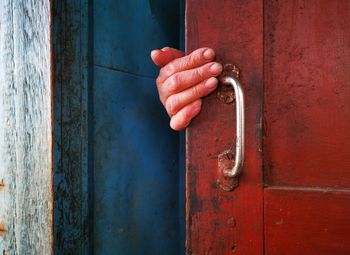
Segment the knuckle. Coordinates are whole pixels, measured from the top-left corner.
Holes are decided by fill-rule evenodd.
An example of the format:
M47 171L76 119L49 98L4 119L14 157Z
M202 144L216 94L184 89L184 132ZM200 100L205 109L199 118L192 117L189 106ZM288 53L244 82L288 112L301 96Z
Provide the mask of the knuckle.
M192 66L193 66L197 65L200 60L200 56L199 52L195 51L189 55L189 61Z
M162 104L165 105L165 103L164 99L160 93L159 94L159 99Z
M162 81L160 74L156 79L156 85L159 87L161 85Z
M175 65L172 63L170 63L166 65L163 69L163 73L165 77L168 77L175 73L176 71Z
M164 81L165 73L165 67L164 67L160 69L158 79L159 77L159 81L163 79Z
M195 53L193 53L189 55L188 57L188 61L192 66L195 62L196 58L195 57Z
M169 115L172 116L176 114L177 112L178 100L176 96L170 96L166 101L166 109Z
M195 69L197 71L195 71L197 76L202 80L206 77L205 72L203 67L202 67Z
M173 63L169 63L167 66L166 70L168 75L169 73L170 75L174 73L176 71L175 68L175 67Z
M183 114L182 118L182 122L184 123L188 123L190 122L192 118L190 112L191 111L185 111Z
M167 79L169 79L168 82L168 91L169 93L173 93L176 92L179 86L180 79L178 75L172 75L172 76Z
M199 86L194 86L191 91L192 92L192 96L193 98L197 98L201 97L201 91Z

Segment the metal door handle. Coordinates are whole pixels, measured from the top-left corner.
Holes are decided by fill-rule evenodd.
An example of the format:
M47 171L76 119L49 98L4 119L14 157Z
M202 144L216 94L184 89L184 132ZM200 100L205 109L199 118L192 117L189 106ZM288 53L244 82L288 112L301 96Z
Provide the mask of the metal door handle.
M244 96L243 92L242 87L238 79L228 75L224 75L220 77L220 82L224 84L231 85L234 90L236 101L236 148L235 153L234 166L230 169L224 169L223 173L226 177L230 177L230 178L239 176L241 172L244 161Z

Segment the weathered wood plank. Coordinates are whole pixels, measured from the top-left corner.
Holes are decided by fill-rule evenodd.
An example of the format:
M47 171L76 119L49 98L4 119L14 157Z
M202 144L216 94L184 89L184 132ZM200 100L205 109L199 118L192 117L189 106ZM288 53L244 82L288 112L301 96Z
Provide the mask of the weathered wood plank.
M235 140L235 108L233 104L225 104L220 101L215 93L204 99L201 113L193 120L187 131L187 171L186 175L187 211L187 254L254 255L261 255L263 251L263 203L261 138L263 59L263 32L262 27L263 1L259 0L241 1L207 1L187 0L186 15L186 48L189 53L197 48L206 46L215 49L217 56L217 61L236 64L241 71L240 80L244 89L246 103L245 112L245 160L242 174L239 180L239 186L232 192L223 191L217 186L218 156L223 152L234 148Z
M265 36L264 78L265 82L264 95L264 175L266 184L270 186L328 187L335 188L348 188L350 184L350 120L350 71L350 14L350 2L346 0L332 1L322 0L312 1L265 1L266 7L264 30Z
M72 254L76 255L89 253L89 207L88 138L88 86L89 82L88 67L89 45L88 32L89 0L80 0L66 1L54 0L54 6L55 10L53 43L54 47L55 69L54 112L54 190L55 195L54 200L54 248L55 254Z
M0 193L0 222L3 227L0 233L0 254L52 254L52 162L51 77L50 14L50 1L41 0L35 1L25 1L4 0L0 1L0 163L0 179L3 183Z
M264 197L265 205L265 254L274 255L286 254L291 255L303 254L314 255L342 255L349 254L350 248L349 235L350 237L350 207L348 206L350 202L350 192L345 191L321 189L289 188L274 187L265 189Z

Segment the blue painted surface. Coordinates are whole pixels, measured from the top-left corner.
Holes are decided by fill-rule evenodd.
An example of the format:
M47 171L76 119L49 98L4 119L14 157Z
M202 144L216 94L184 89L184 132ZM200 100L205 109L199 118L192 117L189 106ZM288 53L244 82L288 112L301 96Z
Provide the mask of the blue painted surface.
M182 217L179 205L179 159L178 134L170 130L168 126L169 120L159 101L155 85L155 77L158 70L151 62L149 56L151 50L165 45L178 46L178 18L179 5L178 1L142 1L138 0L128 1L107 0L105 1L94 1L93 10L93 81L92 85L93 105L93 156L94 160L93 179L93 246L94 254L116 254L135 255L180 254L181 240Z
M170 130L168 126L169 120L159 101L155 85L155 80L158 70L149 59L150 50L166 45L178 47L179 43L178 22L179 2L159 0L132 0L128 1L110 0L101 1L83 0L61 1L55 0L54 35L55 70L54 119L54 238L55 254L72 254L76 255L101 254L105 255L114 254L131 255L184 254L184 174L179 172L179 134Z
M149 56L151 50L158 47L171 46L178 47L179 43L178 23L179 17L179 0L170 0L166 1L162 0L126 0L122 1L114 0L105 0L103 1L94 1L93 11L94 27L94 64L140 75L151 76L156 76L157 69L151 62Z
M54 228L54 253L61 255L69 254L80 255L89 255L92 247L90 240L92 229L92 214L90 208L91 186L88 181L93 181L90 174L92 170L91 164L92 158L88 150L89 145L94 146L90 141L88 132L91 127L92 120L89 115L89 108L93 106L92 101L89 95L90 89L91 72L89 72L89 61L91 42L89 38L91 31L89 25L91 5L89 0L76 0L68 1L54 0L54 15L53 19L54 25L53 43L54 59L54 91L53 95L54 113Z
M98 84L98 88L94 88L94 98L95 102L94 113L95 118L94 147L94 243L94 254L177 254L178 244L178 203L177 199L178 185L178 158L177 134L164 127L168 117L164 113L155 95L154 80L150 78L145 78L119 72L112 72L103 68L95 67L94 72L94 84Z

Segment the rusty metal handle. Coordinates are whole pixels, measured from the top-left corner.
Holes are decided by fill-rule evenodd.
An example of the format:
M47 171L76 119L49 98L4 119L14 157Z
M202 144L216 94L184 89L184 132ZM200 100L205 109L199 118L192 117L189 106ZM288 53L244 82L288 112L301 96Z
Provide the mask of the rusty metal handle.
M236 101L236 149L235 153L234 166L229 169L225 169L223 172L226 177L232 178L237 177L241 174L244 161L244 103L244 96L243 92L242 87L238 79L233 77L232 75L226 75L222 75L219 79L221 83L229 85L233 87L235 95Z

